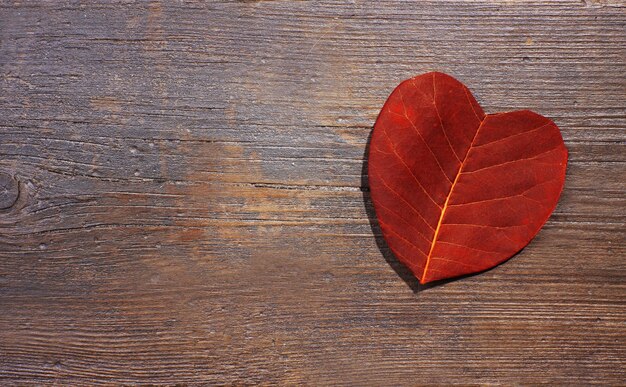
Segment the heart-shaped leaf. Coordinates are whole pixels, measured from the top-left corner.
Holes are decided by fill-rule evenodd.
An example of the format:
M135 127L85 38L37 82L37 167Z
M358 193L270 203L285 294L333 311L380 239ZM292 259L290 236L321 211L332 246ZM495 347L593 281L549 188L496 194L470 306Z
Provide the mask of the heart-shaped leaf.
M445 74L436 72L424 74L402 82L390 95L376 121L370 144L368 171L373 204L385 239L398 259L409 268L422 283L483 271L503 262L527 245L547 220L555 207L563 187L567 160L567 152L558 127L549 119L527 110L486 115L467 88L457 80Z

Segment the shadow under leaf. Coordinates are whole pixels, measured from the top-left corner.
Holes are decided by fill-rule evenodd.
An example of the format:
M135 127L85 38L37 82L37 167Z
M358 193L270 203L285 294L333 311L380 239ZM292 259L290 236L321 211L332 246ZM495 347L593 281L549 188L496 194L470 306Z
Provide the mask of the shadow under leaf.
M363 158L361 177L361 188L364 204L372 232L375 238L378 247L385 260L397 274L412 290L415 293L460 279L475 275L476 274L470 274L454 278L435 281L425 284L420 284L418 280L410 270L395 257L384 238L379 224L371 198L368 175L368 157L373 129L368 136Z

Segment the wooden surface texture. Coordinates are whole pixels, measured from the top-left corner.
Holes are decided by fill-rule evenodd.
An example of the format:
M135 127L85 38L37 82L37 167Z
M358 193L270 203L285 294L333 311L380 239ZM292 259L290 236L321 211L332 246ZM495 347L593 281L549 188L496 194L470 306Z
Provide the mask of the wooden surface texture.
M421 385L426 384L622 384L626 382L626 2L605 0L510 1L216 1L0 2L0 385L189 384ZM565 189L554 215L527 248L506 263L485 273L432 287L419 287L388 251L373 216L364 169L366 144L377 113L392 89L403 79L431 70L447 72L467 84L487 113L529 108L556 121L570 153Z

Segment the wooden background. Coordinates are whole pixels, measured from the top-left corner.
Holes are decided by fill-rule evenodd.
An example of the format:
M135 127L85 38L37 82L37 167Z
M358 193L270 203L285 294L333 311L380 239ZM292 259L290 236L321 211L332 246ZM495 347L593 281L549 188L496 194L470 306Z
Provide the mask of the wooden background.
M309 384L393 385L471 383L623 384L626 380L626 4L622 1L350 1L276 1L50 2L0 2L0 384ZM401 80L431 70L445 71L467 84L488 113L529 108L556 121L571 152L565 189L553 217L526 249L505 264L485 273L433 287L419 287L388 252L373 217L364 168L365 145L378 112L389 93Z

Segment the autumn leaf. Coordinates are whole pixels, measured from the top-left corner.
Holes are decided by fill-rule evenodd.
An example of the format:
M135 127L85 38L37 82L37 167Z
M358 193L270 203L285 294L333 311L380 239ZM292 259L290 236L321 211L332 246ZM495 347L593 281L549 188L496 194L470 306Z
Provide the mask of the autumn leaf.
M370 145L368 169L372 200L383 235L395 255L423 283L484 271L507 260L529 243L547 220L557 204L564 182L567 159L567 151L558 128L551 120L528 110L493 114L485 114L466 86L446 74L434 72L421 75L402 82L392 93L384 105L375 124Z

